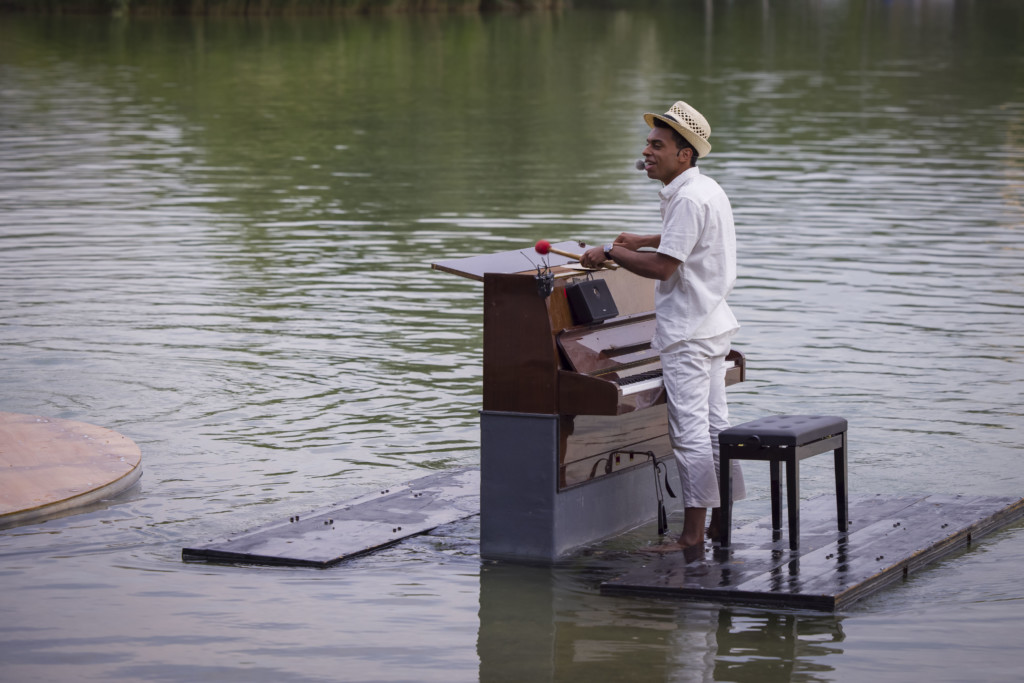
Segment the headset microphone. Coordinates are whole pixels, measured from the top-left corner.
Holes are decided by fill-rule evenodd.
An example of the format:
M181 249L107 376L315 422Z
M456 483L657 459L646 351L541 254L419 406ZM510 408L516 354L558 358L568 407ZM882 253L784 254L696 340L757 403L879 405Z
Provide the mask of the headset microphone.
M645 170L645 160L640 159L642 160L637 160L635 163L635 168L639 171L641 171Z

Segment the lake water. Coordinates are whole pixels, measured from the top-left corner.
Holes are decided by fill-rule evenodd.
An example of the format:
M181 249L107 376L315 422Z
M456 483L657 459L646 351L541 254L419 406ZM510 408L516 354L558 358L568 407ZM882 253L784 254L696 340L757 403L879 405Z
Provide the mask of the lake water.
M482 287L429 268L434 260L521 248L541 238L603 242L622 231L654 231L658 225L657 185L632 169L647 131L639 115L685 98L711 120L713 151L700 167L727 188L738 218L741 270L732 301L743 328L735 344L749 356L749 380L730 391L734 423L773 413L833 413L850 420L852 494L947 493L1022 496L1022 383L1024 372L1024 5L1012 2L685 3L530 14L269 20L2 16L0 24L0 410L81 420L115 429L139 443L144 477L127 495L79 515L0 531L0 681L905 681L1018 680L1024 622L1024 525L1016 524L836 615L599 596L598 585L622 568L598 554L546 569L480 562L475 517L328 571L183 564L180 549L431 473L479 464ZM736 507L740 523L767 514L767 475L752 467L749 499ZM803 496L829 493L832 466L822 457L803 466ZM615 543L627 548L652 542L654 530L642 528Z

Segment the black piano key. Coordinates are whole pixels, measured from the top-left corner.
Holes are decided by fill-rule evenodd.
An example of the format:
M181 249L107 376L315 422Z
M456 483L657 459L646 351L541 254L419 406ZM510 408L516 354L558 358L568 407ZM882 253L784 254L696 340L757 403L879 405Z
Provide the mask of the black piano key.
M657 378L662 376L662 369L654 369L625 377L614 379L615 383L621 386L647 380Z

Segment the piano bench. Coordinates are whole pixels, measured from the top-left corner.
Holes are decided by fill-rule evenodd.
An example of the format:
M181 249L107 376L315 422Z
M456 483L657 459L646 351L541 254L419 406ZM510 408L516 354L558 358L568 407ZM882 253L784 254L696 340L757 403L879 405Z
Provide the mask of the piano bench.
M789 542L790 549L796 551L799 546L799 460L828 451L834 452L838 524L839 532L846 532L848 527L847 471L847 420L841 417L806 415L781 415L762 418L724 430L719 434L720 454L720 536L722 548L728 548L731 540L732 487L730 465L731 460L762 460L770 463L773 542L781 539L781 513L780 464L785 463Z

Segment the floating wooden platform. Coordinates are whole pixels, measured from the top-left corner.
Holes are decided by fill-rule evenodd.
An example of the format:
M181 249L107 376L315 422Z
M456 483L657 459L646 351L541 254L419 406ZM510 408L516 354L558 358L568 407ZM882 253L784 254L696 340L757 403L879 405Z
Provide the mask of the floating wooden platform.
M479 514L479 469L433 474L336 507L297 516L224 540L182 550L183 560L230 563L324 567L395 544L406 538L427 532L441 525Z
M114 496L133 485L141 475L141 453L137 445L127 437L105 428L75 421L21 414L0 412L0 529L60 515Z
M934 495L928 496L887 498L880 495L850 500L850 532L838 533L834 496L823 496L801 503L800 551L790 551L785 533L773 542L770 518L734 530L731 549L708 551L704 557L687 562L682 553L643 556L644 565L600 586L602 594L658 596L715 602L837 611L955 550L968 546L981 536L1024 517L1024 499Z

